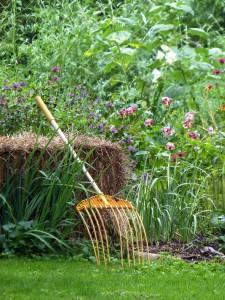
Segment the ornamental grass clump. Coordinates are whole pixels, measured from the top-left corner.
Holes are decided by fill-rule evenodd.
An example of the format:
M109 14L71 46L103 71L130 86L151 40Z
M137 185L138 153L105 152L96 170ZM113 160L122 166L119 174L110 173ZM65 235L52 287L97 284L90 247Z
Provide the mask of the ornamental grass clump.
M130 191L129 197L133 199L143 219L144 225L146 229L149 240L153 242L158 240L171 241L173 240L185 242L189 242L195 238L196 234L203 232L209 227L211 213L215 206L208 189L208 181L212 175L199 166L197 160L191 164L183 162L185 161L173 163L169 154L167 166L159 173L153 166L150 172L145 172L141 178L139 183L132 187Z

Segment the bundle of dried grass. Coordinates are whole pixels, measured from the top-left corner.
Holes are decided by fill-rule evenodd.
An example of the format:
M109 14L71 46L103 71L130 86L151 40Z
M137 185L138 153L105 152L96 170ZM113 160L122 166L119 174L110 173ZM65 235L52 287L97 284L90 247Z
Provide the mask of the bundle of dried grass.
M82 160L88 152L93 151L87 161L87 163L91 165L89 171L97 183L100 189L106 194L113 195L119 192L126 182L126 176L125 165L127 158L119 145L99 138L92 138L81 136L70 136L69 139L74 148L75 152L81 149L80 156ZM51 154L63 149L65 146L58 136L50 140L50 138L45 136L38 136L33 133L23 133L23 134L11 136L0 136L0 188L7 179L6 176L6 169L9 168L14 171L20 169L27 159L30 153L35 149L34 159L38 158L41 152L45 149L40 164L40 169L49 158Z

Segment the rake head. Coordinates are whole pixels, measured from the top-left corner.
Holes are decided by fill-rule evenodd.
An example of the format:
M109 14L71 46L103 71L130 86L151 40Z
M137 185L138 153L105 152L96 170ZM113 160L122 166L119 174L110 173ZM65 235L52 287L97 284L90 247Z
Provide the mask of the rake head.
M105 195L97 195L87 199L83 200L75 207L80 216L85 226L91 241L91 242L98 265L103 257L104 264L110 261L110 247L111 243L109 242L113 231L114 239L114 244L119 242L121 262L123 264L125 255L127 258L128 265L130 265L132 259L135 265L137 259L140 264L141 260L139 252L144 252L144 245L147 245L147 254L148 252L147 239L144 227L140 217L136 209L129 201Z

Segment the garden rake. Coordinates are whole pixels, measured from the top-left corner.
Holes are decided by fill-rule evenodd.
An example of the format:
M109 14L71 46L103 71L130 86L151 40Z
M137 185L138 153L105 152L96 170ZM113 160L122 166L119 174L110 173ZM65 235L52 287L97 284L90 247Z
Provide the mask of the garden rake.
M57 124L52 115L43 101L40 96L36 96L35 99L39 106L54 129L62 140L69 148L75 159L82 164L82 169L84 174L97 194L96 195L82 201L76 205L76 210L81 218L89 236L98 266L103 258L104 264L110 261L110 235L112 231L112 227L117 236L120 250L121 263L123 266L125 257L127 257L127 262L130 267L131 259L135 266L137 260L138 263L144 263L144 256L141 254L145 251L149 253L146 233L141 218L136 209L129 201L106 195L104 195L86 168L83 162L79 158L66 137Z

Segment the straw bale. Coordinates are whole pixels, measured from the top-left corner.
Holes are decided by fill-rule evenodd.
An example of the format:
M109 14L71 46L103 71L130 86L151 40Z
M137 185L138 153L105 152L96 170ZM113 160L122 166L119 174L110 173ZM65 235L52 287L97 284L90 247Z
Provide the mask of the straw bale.
M96 181L103 193L113 195L119 192L126 182L126 177L125 164L128 159L124 154L121 148L118 144L114 143L98 138L93 138L82 136L70 136L68 137L75 151L82 149L80 158L83 159L89 151L93 150L92 154L86 162L92 166L88 170ZM60 138L56 136L50 142L47 147L45 145L49 142L50 138L46 136L38 136L34 133L22 133L22 134L10 136L0 136L0 188L6 180L6 168L10 168L15 171L19 170L35 147L35 152L34 159L38 157L43 149L46 147L41 164L43 166L53 152L63 149L64 145Z

